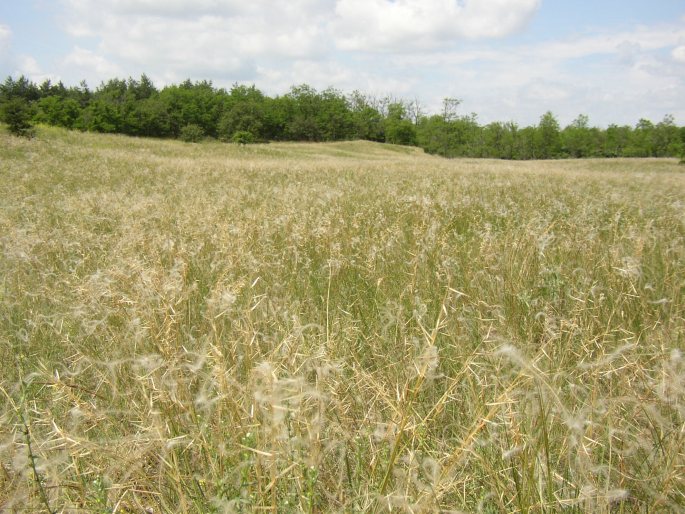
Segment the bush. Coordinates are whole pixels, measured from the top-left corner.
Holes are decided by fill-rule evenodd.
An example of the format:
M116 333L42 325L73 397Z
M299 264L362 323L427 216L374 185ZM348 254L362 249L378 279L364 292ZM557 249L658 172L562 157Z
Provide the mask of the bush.
M194 124L188 124L182 128L179 135L180 139L186 142L197 142L201 141L204 137L204 132L202 128L198 125Z
M7 100L2 107L2 119L7 123L9 131L12 135L32 138L35 134L35 131L32 122L33 111L31 106L25 98L18 97Z
M238 144L251 144L255 142L255 137L251 132L247 131L236 131L231 138L231 142Z
M410 120L403 119L401 120L389 120L386 124L385 134L387 143L402 145L417 145L417 137L416 128Z

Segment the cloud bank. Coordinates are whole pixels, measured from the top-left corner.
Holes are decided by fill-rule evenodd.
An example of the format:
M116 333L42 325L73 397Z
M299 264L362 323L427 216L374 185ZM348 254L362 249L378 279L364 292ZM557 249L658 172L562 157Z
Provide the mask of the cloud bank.
M420 99L427 110L438 110L443 96L462 98L465 112L478 112L481 122L512 119L524 124L534 123L548 109L558 114L562 122L569 122L580 113L590 113L592 123L633 123L642 116L656 120L671 112L680 123L685 123L685 71L685 19L655 25L587 30L539 39L522 37L544 10L543 0L292 0L288 2L228 0L60 0L59 26L71 49L49 63L36 56L13 53L13 28L0 22L0 64L12 73L24 73L35 79L47 76L73 84L85 78L92 87L109 78L148 74L159 87L187 79L212 79L216 85L229 86L235 82L254 83L269 94L283 94L291 85L307 83L317 88L333 86L348 92L355 89L379 95L388 94Z
M453 0L399 0L392 2L385 0L340 0L336 2L333 35L339 48L347 50L368 51L400 51L437 48L459 39L476 39L505 37L519 30L529 21L539 5L539 0L490 0L457 2Z
M286 3L257 0L248 3L234 0L143 0L66 0L65 30L74 38L97 38L99 55L123 64L131 64L137 69L151 64L162 71L163 79L174 80L186 75L229 76L245 79L259 75L259 67L277 68L278 61L325 61L338 52L360 53L421 51L449 46L460 40L501 38L521 29L537 9L540 0L395 0L292 0ZM83 61L82 50L76 49L66 62Z

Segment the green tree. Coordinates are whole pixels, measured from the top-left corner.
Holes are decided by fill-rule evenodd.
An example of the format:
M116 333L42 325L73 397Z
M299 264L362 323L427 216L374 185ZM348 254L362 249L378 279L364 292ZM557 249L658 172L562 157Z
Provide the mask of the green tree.
M483 148L482 131L477 121L477 115L473 113L470 115L458 117L450 123L454 138L457 155L476 157L481 157Z
M629 143L624 150L624 155L628 157L649 157L656 156L655 133L655 125L649 120L642 118L638 122L635 128L631 133L631 138Z
M149 77L144 73L137 81L131 78L130 77L127 83L127 94L131 95L136 101L148 99L158 94L158 91Z
M83 110L77 123L78 127L84 130L105 133L114 133L121 132L121 116L117 105L104 98L96 98L88 104L88 106Z
M680 139L680 133L679 129L675 124L675 118L671 115L666 115L661 122L656 125L654 131L654 140L656 157L673 157L680 156L683 152L683 145Z
M532 126L528 126L517 131L518 138L517 147L517 159L525 160L541 158L540 157L538 146L539 146L538 141L539 136L538 127Z
M52 84L51 79L46 79L39 87L40 98L52 97L56 97L63 98L67 96L68 92L64 85L61 81L56 84Z
M576 158L588 157L591 153L592 139L592 132L589 125L589 116L581 114L568 126L564 129L561 135L564 151L570 156Z
M219 123L228 95L224 89L215 90L210 81L193 82L187 80L179 85L168 86L160 92L159 97L165 106L168 117L170 134L175 137L180 136L182 128L188 125L196 125L202 128L203 133L211 137L216 137Z
M228 141L237 132L249 132L255 140L267 139L268 125L266 118L266 99L263 93L253 85L249 86L235 84L231 89L224 104L224 109L218 124L217 133L219 138Z
M33 114L33 109L30 103L25 98L17 96L4 101L1 106L2 120L8 125L8 129L11 134L18 136L29 137L33 137L34 131L32 120Z
M76 100L62 96L46 96L37 101L37 112L35 117L35 121L55 126L59 126L71 129L75 127L81 114L80 106Z
M322 134L324 140L341 140L352 139L354 132L354 125L352 113L347 99L341 92L330 87L319 94L320 106L317 117L318 124L321 128Z
M604 136L603 153L604 157L616 157L623 156L625 149L630 143L632 136L632 128L629 126L620 126L613 124L606 129Z
M407 116L407 112L405 106L400 102L394 102L388 106L388 114L385 123L385 130L386 142L394 144L407 145L417 145L417 131L415 126Z
M362 139L381 142L385 140L383 117L377 108L373 107L368 97L355 90L348 98L352 128L352 137L356 139Z
M234 104L224 113L219 121L217 132L219 138L223 140L230 140L236 132L246 132L251 134L257 138L261 138L263 130L263 114L261 106L253 103L244 102Z
M249 132L254 139L264 139L266 135L265 97L254 85L249 87L240 85L234 85L226 100L223 113L219 121L217 131L218 137L223 140L230 141L236 132Z
M429 153L433 153L447 157L452 157L460 155L464 148L459 148L461 144L459 132L461 128L457 122L458 118L458 108L462 101L455 98L444 98L441 113L428 117L424 117L420 120L417 132L417 143Z
M449 157L451 144L450 137L450 128L448 122L446 122L443 116L435 114L429 117L425 117L421 119L417 128L417 142L427 153L436 154Z
M543 159L555 158L559 156L561 145L560 129L558 121L551 111L549 111L543 114L537 127L535 138L536 158Z
M458 118L458 108L462 103L461 99L451 97L447 97L443 99L442 108L442 113L441 113L443 120L447 123L454 121Z
M22 75L16 80L9 76L1 86L0 84L0 99L8 100L14 98L22 98L28 103L35 102L41 98L41 93L38 87L34 83L24 76Z
M507 130L506 125L500 122L493 122L482 128L482 132L484 145L482 157L497 158L504 158L508 155L507 142Z
M87 107L92 99L93 94L89 88L85 80L80 82L79 87L72 87L67 90L67 96L75 100L79 103L81 110Z
M511 121L504 124L504 130L501 143L503 152L499 157L506 159L519 159L519 152L518 145L519 147L518 125Z
M158 94L140 100L132 104L130 108L126 110L126 117L125 124L130 134L149 137L169 137L171 134L169 116L164 102L160 99Z
M284 96L284 107L286 107L287 116L287 120L285 128L286 137L293 140L312 141L320 141L324 139L324 133L318 119L321 108L321 99L315 89L305 84L297 86L293 86L288 94Z
M264 139L273 140L283 140L287 139L287 133L286 128L292 116L292 100L286 96L277 96L273 98L266 97L264 103L264 127L263 129Z

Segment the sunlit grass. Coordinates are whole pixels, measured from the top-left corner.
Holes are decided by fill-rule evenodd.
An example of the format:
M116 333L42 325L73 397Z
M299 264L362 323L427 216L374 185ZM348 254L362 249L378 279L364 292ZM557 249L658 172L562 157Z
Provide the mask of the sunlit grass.
M669 512L685 509L685 361L685 175L676 160L595 160L550 162L450 161L427 156L417 150L362 142L239 146L214 143L193 144L74 133L41 127L33 141L0 136L0 511L176 512L485 511Z

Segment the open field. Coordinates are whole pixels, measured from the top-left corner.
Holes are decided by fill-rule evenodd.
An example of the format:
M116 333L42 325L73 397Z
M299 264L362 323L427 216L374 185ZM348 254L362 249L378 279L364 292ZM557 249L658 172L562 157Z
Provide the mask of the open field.
M414 149L361 142L238 146L215 143L192 144L76 133L40 127L35 141L0 136L0 508L4 512L442 512L673 512L685 509L685 169L674 160L605 160L521 162L439 159Z

